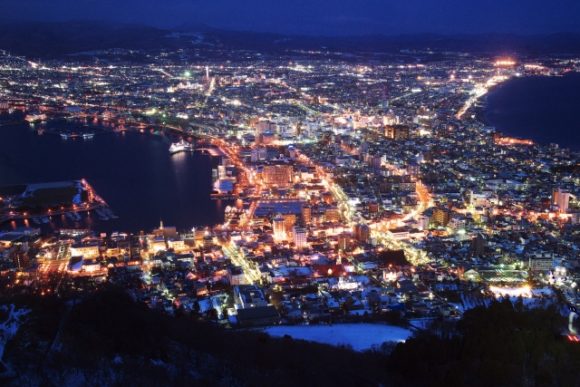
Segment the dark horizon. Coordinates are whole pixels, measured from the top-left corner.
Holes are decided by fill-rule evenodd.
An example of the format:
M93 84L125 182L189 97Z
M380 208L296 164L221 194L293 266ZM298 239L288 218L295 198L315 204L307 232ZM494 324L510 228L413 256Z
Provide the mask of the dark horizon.
M258 31L247 28L229 28L200 23L184 23L173 26L161 26L145 23L108 20L99 20L86 18L82 19L52 20L34 20L30 19L8 20L0 17L0 27L36 25L41 26L58 26L75 24L117 27L149 28L153 30L176 32L211 32L234 33L253 34L265 36L313 39L317 38L342 40L351 38L355 39L364 38L384 38L388 39L405 38L457 38L510 37L526 39L530 39L554 36L580 36L580 30L566 30L528 33L516 32L497 32L493 31L477 32L432 32L428 31L422 32L365 32L337 35L320 33L314 34L299 32Z
M230 0L218 0L208 3L199 1L171 0L162 2L157 0L126 0L122 2L82 0L74 2L67 0L53 0L49 8L40 0L6 1L0 4L0 13L4 22L61 22L81 20L134 24L173 29L185 25L209 26L216 29L292 35L328 36L395 35L433 34L442 35L488 34L543 35L563 32L580 33L580 3L573 0L558 0L550 2L542 0L514 0L510 2L477 0L469 2L450 0L443 3L436 0L409 1L403 4L390 1L368 0L363 2L352 0L323 0L283 2L274 2L263 0L234 1Z

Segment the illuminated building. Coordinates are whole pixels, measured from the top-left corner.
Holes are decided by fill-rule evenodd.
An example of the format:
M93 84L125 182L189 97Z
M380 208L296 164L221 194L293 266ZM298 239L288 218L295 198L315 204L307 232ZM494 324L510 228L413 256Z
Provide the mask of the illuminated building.
M322 195L322 200L327 204L332 204L334 201L332 194L329 192L324 192Z
M168 241L168 247L174 250L175 251L182 251L186 249L186 248L185 244L183 240L172 240Z
M234 288L234 300L239 309L252 308L258 307L267 306L266 299L262 290L254 285L235 285Z
M283 215L284 221L285 230L288 231L292 230L292 229L296 222L296 215L294 214L285 214Z
M399 140L409 139L410 131L408 126L404 125L390 125L385 128L384 136L390 139Z
M428 227L429 221L429 217L428 217L424 215L419 215L417 218L417 226L419 230L426 230Z
M568 210L569 206L569 202L571 195L570 193L562 191L559 187L558 189L554 189L552 192L552 203L553 205L558 207L558 210L562 213L566 213Z
M89 245L74 245L70 247L70 252L71 256L81 256L85 258L94 258L99 257L99 245L95 244L91 244Z
M274 218L272 222L273 226L273 232L274 240L278 242L283 241L285 241L287 236L284 217L280 214L277 214Z
M324 220L328 222L336 222L340 221L340 213L337 207L330 207L325 210L324 215Z
M355 238L360 242L364 243L368 242L368 241L370 237L370 229L368 225L364 224L358 224L354 226L354 230Z
M307 224L311 222L312 209L311 208L309 205L304 205L302 208L301 213L303 222Z
M294 244L297 249L301 249L305 247L307 242L307 231L306 229L302 227L294 226L293 231L293 240Z
M378 202L373 202L375 201L368 203L368 211L371 213L378 213L379 211L379 206Z
M276 126L273 122L267 121L260 121L256 123L255 124L255 133L256 137L258 137L263 134L269 132L274 133L276 130Z
M534 257L529 259L529 270L534 273L543 272L548 272L552 269L554 265L554 261L552 256L541 256L539 257Z
M252 151L251 152L251 161L255 163L255 162L262 161L266 160L267 156L267 148L261 147L250 150Z
M248 283L247 278L244 274L243 270L239 267L233 266L235 267L230 267L228 270L228 278L231 285L247 285Z
M440 208L435 208L433 212L433 214L431 218L432 222L438 225L445 226L449 223L451 216L450 211L446 209Z
M338 246L339 250L347 250L350 248L351 240L351 234L349 233L343 232L345 233L341 233L338 237Z
M271 132L265 132L256 137L258 143L261 143L266 145L271 144L272 144L277 140L277 136L275 133Z
M155 237L148 240L148 246L149 250L155 253L162 251L164 251L168 248L166 242L162 236L157 236L159 237Z
M223 178L225 179L220 179L215 181L214 186L214 190L218 192L220 194L227 194L231 193L234 189L235 179L231 178Z
M219 165L217 170L218 172L218 178L221 179L225 178L227 177L226 166L222 164L223 165Z
M208 248L212 246L213 246L213 238L211 234L207 233L206 233L203 238L203 247Z
M289 165L269 165L264 167L262 172L263 180L267 185L288 186L291 182L293 170L293 167Z
M258 202L254 215L254 217L258 218L262 218L269 217L275 214L293 214L297 216L301 214L304 202L297 200L262 200Z

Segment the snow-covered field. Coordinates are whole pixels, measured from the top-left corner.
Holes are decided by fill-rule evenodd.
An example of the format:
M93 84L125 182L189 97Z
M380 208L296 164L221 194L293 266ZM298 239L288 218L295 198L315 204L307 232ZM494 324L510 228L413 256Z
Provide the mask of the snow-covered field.
M412 335L411 331L400 327L382 324L374 324L364 323L362 324L345 324L325 325L291 326L274 326L263 329L265 332L275 337L280 337L287 335L295 339L299 339L321 343L335 345L350 345L355 351L362 351L370 349L374 346L378 346L385 342L403 342Z
M23 309L16 309L14 305L0 305L0 311L7 314L6 320L0 323L0 364L7 370L4 372L7 376L11 371L11 370L8 364L4 363L3 359L6 343L15 336L22 322L23 317L29 313L29 310Z

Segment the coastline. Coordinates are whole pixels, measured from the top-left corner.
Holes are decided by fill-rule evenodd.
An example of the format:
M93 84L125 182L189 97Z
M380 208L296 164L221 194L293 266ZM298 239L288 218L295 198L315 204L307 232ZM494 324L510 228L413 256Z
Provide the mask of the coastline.
M494 128L495 132L504 136L519 139L532 140L536 146L549 146L556 143L559 147L568 149L573 152L580 152L580 144L571 144L567 143L569 136L565 133L558 133L561 138L555 139L546 138L545 133L555 130L552 126L542 130L538 130L530 129L531 133L521 133L525 130L518 126L523 125L518 123L500 123L490 118L490 98L497 98L497 93L504 91L506 86L512 86L514 81L519 82L530 81L542 81L563 78L572 76L580 78L580 73L576 72L571 72L563 75L558 74L552 75L534 75L518 77L512 77L491 87L486 93L477 100L471 108L475 116L475 120L486 126ZM545 100L552 100L548 95ZM509 93L514 93L514 90L508 90ZM502 113L507 116L509 113ZM532 111L534 107L529 107ZM513 117L514 113L509 115ZM523 86L517 85L521 88Z
M488 109L489 99L490 94L497 90L504 82L502 82L489 90L485 95L481 96L478 100L474 105L473 110L475 116L475 120L481 123L485 126L493 127L496 132L500 133L491 122L487 119L486 114L486 109ZM501 134L508 135L510 133L505 133L501 132Z
M149 132L141 133L136 129L123 134L105 128L93 139L62 139L55 133L48 132L39 137L24 121L19 124L3 127L1 131L3 141L27 144L28 153L24 155L9 149L0 152L0 160L5 160L0 171L2 185L86 178L120 218L102 222L95 216L90 218L83 216L83 227L88 226L98 231L109 231L122 230L136 232L153 227L162 219L168 224L183 229L208 225L212 226L223 223L225 205L229 204L229 200L216 200L211 197L211 171L216 162L211 156L198 152L180 157L171 157L168 150L170 139ZM33 173L41 159L46 160L43 165L45 173ZM91 160L99 160L88 172L81 169ZM155 187L155 194L142 194L151 187Z

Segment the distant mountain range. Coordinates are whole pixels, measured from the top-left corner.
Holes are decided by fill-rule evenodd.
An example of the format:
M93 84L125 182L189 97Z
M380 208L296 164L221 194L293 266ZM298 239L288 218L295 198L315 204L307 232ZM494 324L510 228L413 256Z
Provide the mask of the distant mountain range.
M115 48L142 49L155 49L166 46L171 47L169 43L177 43L165 37L167 32L153 27L93 22L37 23L27 23L0 23L0 48L8 51L14 54L32 57L56 57L77 52Z
M454 51L495 54L516 53L520 55L571 54L580 53L580 34L565 33L529 36L493 34L481 35L437 35L433 34L386 36L379 35L338 37L291 36L276 34L241 31L226 31L202 25L183 26L173 29L163 29L146 26L95 22L76 21L59 23L25 22L0 22L0 48L15 54L41 58L56 57L78 52L115 48L156 50L161 49L207 47L231 50L248 50L273 53L301 50L313 50L336 51L359 53L396 53L402 50L417 51Z

